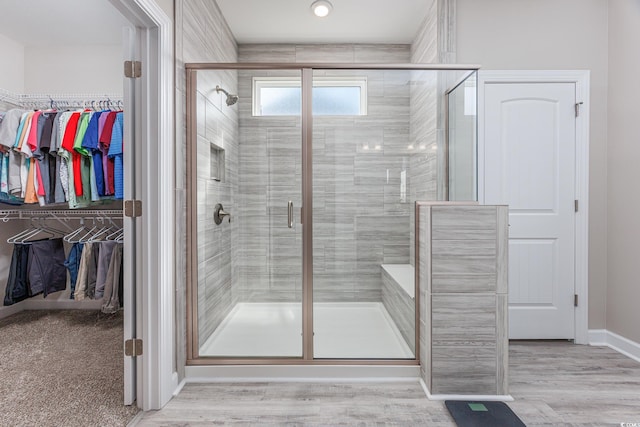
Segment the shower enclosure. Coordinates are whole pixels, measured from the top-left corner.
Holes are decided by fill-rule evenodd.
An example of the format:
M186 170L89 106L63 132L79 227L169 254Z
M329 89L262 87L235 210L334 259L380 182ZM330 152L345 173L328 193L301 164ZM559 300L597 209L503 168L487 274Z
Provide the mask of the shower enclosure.
M452 199L476 200L476 148L475 67L413 65L243 64L187 64L188 228L188 364L321 364L325 363L418 364L420 348L420 294L415 278L415 202Z

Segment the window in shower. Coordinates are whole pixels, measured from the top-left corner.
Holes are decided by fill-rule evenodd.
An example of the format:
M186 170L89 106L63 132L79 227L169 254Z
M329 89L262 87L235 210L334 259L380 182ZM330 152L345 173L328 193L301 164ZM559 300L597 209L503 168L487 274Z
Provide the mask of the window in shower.
M367 115L367 77L350 76L346 78L319 78L313 81L313 114L319 116L360 116ZM253 116L290 116L299 115L301 111L301 79L270 77L253 77Z

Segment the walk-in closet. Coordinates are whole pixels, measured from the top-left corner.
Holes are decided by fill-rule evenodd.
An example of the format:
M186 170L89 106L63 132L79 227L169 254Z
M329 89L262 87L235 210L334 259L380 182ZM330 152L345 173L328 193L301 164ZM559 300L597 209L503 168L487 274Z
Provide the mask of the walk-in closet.
M0 0L0 193L0 290L4 301L0 307L0 356L3 368L0 377L0 403L3 408L0 425L125 425L137 411L132 394L124 391L135 375L124 360L123 346L127 307L130 301L134 265L126 243L131 239L123 209L128 173L126 156L135 149L128 145L125 82L122 64L128 45L128 22L109 0L78 0L38 1Z

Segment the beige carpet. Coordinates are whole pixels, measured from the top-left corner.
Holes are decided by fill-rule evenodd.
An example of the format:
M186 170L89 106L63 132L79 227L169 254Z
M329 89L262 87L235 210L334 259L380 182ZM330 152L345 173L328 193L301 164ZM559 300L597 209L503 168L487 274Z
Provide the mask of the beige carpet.
M135 407L123 406L123 363L122 346L123 322L121 314L107 315L91 310L67 310L63 311L25 311L0 320L0 426L126 426L139 410Z

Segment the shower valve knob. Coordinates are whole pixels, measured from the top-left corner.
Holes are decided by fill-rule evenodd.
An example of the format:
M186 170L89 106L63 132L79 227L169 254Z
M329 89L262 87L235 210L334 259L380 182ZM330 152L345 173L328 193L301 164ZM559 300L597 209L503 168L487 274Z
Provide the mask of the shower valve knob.
M219 203L215 205L214 212L214 221L216 225L217 225L221 224L225 217L228 217L228 221L230 224L231 220L231 214L224 211L224 210L223 206Z

